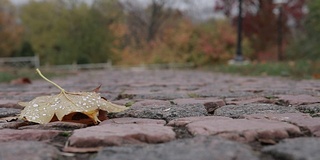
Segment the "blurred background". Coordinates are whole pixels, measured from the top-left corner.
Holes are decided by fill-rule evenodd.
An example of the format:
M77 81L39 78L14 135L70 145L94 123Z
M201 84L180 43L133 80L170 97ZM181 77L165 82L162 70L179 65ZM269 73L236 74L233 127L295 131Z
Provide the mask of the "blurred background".
M36 65L47 66L85 64L105 64L117 66L128 66L156 64L179 64L196 67L208 67L214 70L247 74L270 75L293 75L297 77L307 77L318 78L320 67L320 1L316 0L183 0L0 0L0 59L0 63L4 64L10 61L10 57L35 57ZM245 66L235 66L225 65L240 54L245 59L251 62ZM239 17L239 7L242 2L241 15ZM242 35L240 43L237 35Z

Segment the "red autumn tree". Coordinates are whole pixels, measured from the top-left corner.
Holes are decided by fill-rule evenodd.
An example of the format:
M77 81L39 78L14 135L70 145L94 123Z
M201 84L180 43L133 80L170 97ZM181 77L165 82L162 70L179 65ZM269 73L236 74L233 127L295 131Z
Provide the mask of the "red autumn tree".
M256 53L254 57L250 57L256 59L263 54L264 58L272 56L275 57L277 40L277 17L276 13L278 8L277 4L274 4L272 0L243 0L243 29L245 36L248 36L251 40ZM306 13L305 11L306 5L306 0L289 0L287 3L283 4L282 30L282 31L285 36L284 43L286 43L286 38L293 34L292 30L293 31L302 27L302 21ZM216 5L215 10L223 13L226 17L230 19L233 25L236 26L237 22L237 15L232 12L238 8L238 0L216 0ZM290 21L290 27L288 25Z

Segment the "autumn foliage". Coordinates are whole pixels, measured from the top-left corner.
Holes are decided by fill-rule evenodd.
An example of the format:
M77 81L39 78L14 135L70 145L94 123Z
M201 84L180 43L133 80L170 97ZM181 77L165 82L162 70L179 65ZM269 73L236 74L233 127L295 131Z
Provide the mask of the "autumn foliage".
M16 50L17 50L21 42L23 30L23 27L16 22L16 18L14 12L15 11L6 9L11 7L8 2L4 3L7 2L5 0L2 2L0 2L0 56L9 56Z
M162 30L161 35L151 42L144 41L143 44L138 47L129 45L119 49L117 51L121 57L119 63L122 64L131 64L131 65L144 63L146 64L180 63L193 63L196 65L203 65L224 62L233 58L236 45L236 30L225 21L213 21L209 23L201 24L194 24L186 19L178 19L175 23L166 25ZM245 55L248 55L252 52L249 41L245 38L244 45L244 49L247 51Z
M282 35L284 37L283 41L283 45L285 48L288 44L290 39L295 37L298 31L303 28L303 22L306 15L306 0L288 0L288 2L282 5L283 15L281 21L281 26L278 26L279 6L270 0L243 0L243 8L244 12L243 17L243 30L245 35L249 38L255 53L250 59L259 59L263 60L270 59L277 59L277 49L278 27L282 28L281 29ZM232 15L232 11L238 8L238 0L217 0L215 10L219 11L226 15L232 22L232 24L236 27L238 20L236 15ZM291 23L291 28L289 28L288 23Z
M216 6L211 9L217 13L222 13L223 18L210 18L202 21L196 20L187 12L170 6L177 1L163 0L150 0L150 5L142 6L129 0L95 0L90 6L83 1L50 0L32 1L18 8L19 12L11 5L9 0L2 0L0 10L0 57L25 55L26 50L34 52L40 56L42 64L47 65L81 63L102 63L110 61L114 64L127 65L175 63L192 63L198 66L225 62L233 58L236 50L237 28L237 15L232 12L237 10L238 0L216 0ZM244 4L243 25L244 36L242 45L244 57L253 60L273 60L277 59L278 17L276 13L279 7L270 0L243 0ZM283 34L283 44L284 52L287 48L295 48L302 44L309 45L309 40L306 36L314 35L313 30L317 32L313 24L314 18L308 19L309 23L305 23L306 8L310 8L313 16L319 9L316 4L306 5L307 0L289 0L283 7L283 16L281 30ZM314 42L318 36L313 36ZM308 53L316 54L313 50ZM17 51L24 52L17 55ZM304 42L300 42L301 36ZM23 45L20 44L23 38ZM299 49L291 49L296 51Z

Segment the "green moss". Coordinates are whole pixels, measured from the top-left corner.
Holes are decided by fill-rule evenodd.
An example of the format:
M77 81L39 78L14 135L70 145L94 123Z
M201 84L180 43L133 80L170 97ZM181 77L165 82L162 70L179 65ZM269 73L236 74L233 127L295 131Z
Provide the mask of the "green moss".
M201 96L195 93L188 93L188 96L191 98L199 98Z
M131 101L124 104L126 107L130 107L136 102L133 101Z
M66 132L62 132L58 134L61 136L66 137L70 137L72 133L70 132L64 131Z

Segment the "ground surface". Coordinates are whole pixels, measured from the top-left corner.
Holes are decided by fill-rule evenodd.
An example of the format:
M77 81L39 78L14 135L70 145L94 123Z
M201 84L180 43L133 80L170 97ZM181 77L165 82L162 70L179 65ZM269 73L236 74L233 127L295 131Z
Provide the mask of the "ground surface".
M23 101L29 101L38 96L55 94L59 92L54 86L42 80L38 80L28 85L18 85L0 84L0 159L62 159L69 160L78 159L151 160L167 160L171 159L180 160L208 159L271 160L282 159L287 160L304 159L313 160L320 159L320 118L318 118L320 110L320 80L295 80L267 77L244 77L197 71L159 70L146 70L137 68L126 70L113 70L84 72L53 80L68 91L90 91L101 84L100 94L114 103L130 106L128 110L114 114L107 114L111 118L95 126L66 122L55 122L44 125L24 122L20 120L10 121L12 116L19 114L22 108L16 102Z

